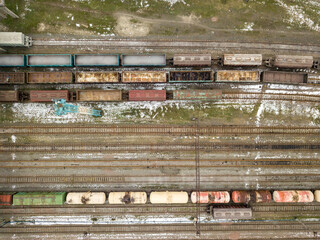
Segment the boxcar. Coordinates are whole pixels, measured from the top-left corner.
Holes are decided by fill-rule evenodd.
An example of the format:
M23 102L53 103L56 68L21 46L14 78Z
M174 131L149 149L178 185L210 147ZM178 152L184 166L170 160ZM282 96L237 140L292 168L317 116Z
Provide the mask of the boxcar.
M106 194L103 192L72 192L67 194L66 201L67 204L104 204L106 201Z
M173 59L174 63L174 65L179 66L211 66L211 54L175 54Z
M229 203L230 199L230 195L229 192L225 191L219 191L215 192L200 192L199 199L201 204L202 203ZM192 203L197 203L197 193L199 192L192 192L191 195L191 199Z
M307 74L301 73L286 72L268 71L264 71L262 75L263 82L276 83L286 83L293 84L306 83L307 81Z
M260 190L258 191L233 191L232 194L232 199L234 203L247 203L251 202L256 203L267 202L271 202L272 198L270 191L266 190Z
M166 81L166 72L162 71L123 71L121 75L121 81L125 83L165 83Z
M54 99L66 99L67 101L69 100L68 91L68 90L31 90L30 93L30 101L33 102L50 102Z
M0 195L0 205L3 206L8 205L6 206L11 205L12 205L12 197L14 193L5 193L1 192Z
M24 67L25 65L25 59L24 55L20 54L0 54L0 67Z
M170 71L169 76L169 82L213 82L213 72L211 71Z
M273 200L276 202L311 202L314 200L314 196L312 192L307 190L305 191L274 191L273 194Z
M217 71L216 74L216 82L259 82L260 80L260 72L258 71L244 71L238 70L240 71L230 70L225 70L221 71Z
M231 66L258 66L262 65L262 54L224 54L224 65Z
M122 99L122 91L120 90L80 90L76 91L76 97L77 101L121 101Z
M314 195L315 201L320 202L320 190L316 190L314 193Z
M119 60L119 55L117 54L97 54L99 55L91 54L75 54L74 57L74 65L77 66L118 66L120 65Z
M173 99L176 100L193 100L212 101L216 101L221 99L222 95L222 91L217 89L211 90L189 89L191 90L174 90L173 93Z
M0 72L0 84L24 84L25 82L25 73L6 72Z
M12 90L8 91L0 91L0 102L18 102L19 100L19 95L18 91Z
M145 204L147 201L147 196L146 192L110 192L108 198L109 204Z
M308 74L307 81L308 83L319 84L320 84L320 74Z
M13 196L13 205L61 205L65 202L66 196L66 192L20 192L14 195Z
M129 90L129 101L165 101L166 99L166 90Z
M171 192L165 191L167 192L151 192L150 197L150 202L153 204L166 204L183 203L187 203L188 201L188 193L186 192Z
M252 217L252 210L251 208L234 206L211 206L213 205L209 206L210 210L209 210L212 215L214 219L228 219L232 220L245 219L251 219Z
M72 83L73 78L72 73L73 72L29 72L31 73L27 73L27 83L42 83L40 84L47 83Z
M147 55L143 54L143 55L128 54L125 54L121 55L122 66L166 66L166 54L157 54Z
M30 55L26 55L27 61L27 66L34 67L72 67L73 65L73 58L71 54L28 54Z
M276 55L275 57L274 64L272 64L276 67L289 68L312 68L313 64L313 57L311 56L307 56L289 55Z
M119 73L117 72L76 72L75 77L75 82L78 83L96 83L119 82Z

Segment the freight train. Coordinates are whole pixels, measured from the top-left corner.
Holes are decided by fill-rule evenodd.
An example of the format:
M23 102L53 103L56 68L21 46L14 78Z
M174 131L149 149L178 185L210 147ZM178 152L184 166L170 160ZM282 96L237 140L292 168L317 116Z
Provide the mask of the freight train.
M172 59L166 59L166 54L121 54L121 58L119 54L31 54L27 55L17 54L0 54L0 66L3 67L84 67L113 67L126 66L135 67L140 66L149 67L180 66L188 66L190 67L205 66L211 67L215 64L226 66L262 66L292 69L299 68L317 68L320 63L311 56L287 55L275 55L275 57L263 60L262 54L224 54L223 57L218 57L216 61L212 58L211 54L175 54Z

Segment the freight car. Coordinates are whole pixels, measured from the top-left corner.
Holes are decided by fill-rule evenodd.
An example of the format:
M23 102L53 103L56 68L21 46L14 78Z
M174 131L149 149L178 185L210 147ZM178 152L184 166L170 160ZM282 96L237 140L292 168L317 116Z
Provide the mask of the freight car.
M232 194L232 199L234 203L260 203L264 202L266 203L271 202L272 198L270 191L264 190L261 190L257 191L233 191Z
M294 84L307 83L307 76L309 75L302 73L285 72L269 71L265 71L264 73L263 71L262 78L263 82L270 83L277 83Z
M320 190L316 190L314 193L314 195L315 201L320 202Z
M166 99L166 90L129 90L129 101L165 101Z
M260 72L258 71L246 71L238 70L240 71L230 70L222 70L216 72L216 82L260 82Z
M108 67L115 66L119 66L120 64L119 54L75 54L74 57L74 66L80 67L87 66L103 66Z
M28 54L30 55L26 55L27 62L27 66L32 67L72 67L73 65L73 58L71 54Z
M191 195L191 199L192 203L197 203L198 201L197 199L199 194L199 199L200 203L229 203L230 201L230 196L229 192L225 191L219 191L215 192L192 192Z
M149 55L143 54L139 55L133 54L122 54L121 57L122 66L166 66L166 54L155 54Z
M75 83L112 83L119 82L119 73L117 72L76 72L75 75Z
M274 59L273 65L274 67L285 68L312 68L314 63L313 58L312 56L307 56L289 55L276 55Z
M0 72L0 84L24 84L25 82L25 73L6 72Z
M166 72L162 71L123 71L121 75L121 79L123 83L165 83L166 81Z
M146 204L147 200L147 193L145 192L111 192L108 197L109 204Z
M31 72L27 73L27 83L38 83L42 84L49 83L72 83L73 79L73 77L72 72Z
M201 90L194 89L190 90L174 90L173 93L173 99L176 100L193 100L212 101L216 101L221 99L222 97L222 91L218 89L212 90Z
M66 197L66 203L69 204L105 204L106 200L106 194L103 192L70 192L72 193L68 193Z
M12 198L14 193L8 193L0 192L0 206L8 206L12 205Z
M187 203L189 198L187 192L182 192L184 191L178 192L171 192L165 191L167 192L151 192L150 197L150 202L153 204L166 204L183 203Z
M122 91L120 90L77 90L76 93L76 100L80 102L95 102L114 101L121 101L122 99Z
M224 54L223 63L223 65L230 66L261 66L262 64L262 54Z
M29 205L60 205L64 204L66 197L66 193L64 192L20 192L14 195L13 196L13 205L24 205L22 206Z
M20 98L19 100L19 95L18 91L14 90L10 91L0 91L0 102L19 102Z
M274 191L273 194L273 200L276 202L313 202L314 200L314 196L312 192L310 191Z
M180 83L197 82L201 83L202 82L213 82L213 72L211 71L170 71L169 76L169 82L176 83Z
M67 101L69 101L69 94L68 90L31 90L30 92L30 96L29 98L31 102L50 102L54 99L64 99Z
M25 56L21 54L0 54L0 67L24 67L26 63L25 62Z
M212 62L211 61L211 54L175 54L173 60L173 64L176 66L211 66Z
M232 220L247 219L251 219L252 217L252 209L245 206L223 206L225 205L217 206L209 205L207 212L208 212L212 215L214 219L227 219Z

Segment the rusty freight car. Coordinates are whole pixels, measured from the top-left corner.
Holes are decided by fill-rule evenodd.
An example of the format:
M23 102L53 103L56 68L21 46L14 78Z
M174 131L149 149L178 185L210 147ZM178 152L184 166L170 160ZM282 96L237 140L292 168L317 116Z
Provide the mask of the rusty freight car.
M25 82L25 73L19 72L20 73L10 72L1 72L0 75L0 84L24 84Z
M19 95L18 91L0 91L0 102L18 102L19 100Z
M169 78L169 82L213 82L213 72L211 71L170 71Z
M175 54L173 60L173 64L177 66L211 66L211 54Z
M166 90L129 90L129 101L165 101L166 99Z
M3 206L8 206L12 205L12 197L14 193L10 193L0 192L0 205Z
M33 102L50 102L54 99L66 99L68 102L69 98L68 90L33 90L31 91L30 92L30 101Z
M162 71L123 71L121 75L121 81L125 83L165 83L166 81L166 72Z
M265 71L262 76L263 82L272 83L284 83L293 84L306 83L307 81L307 74L302 73L286 72L269 71Z
M109 83L115 82L119 82L119 73L117 72L76 72L75 77L75 82L78 83L104 83L111 82Z
M72 72L29 72L31 73L27 73L27 83L39 83L43 84L48 83L72 83L73 78L72 76Z
M76 97L77 101L87 102L110 101L122 101L122 91L120 90L79 90L77 91L76 92Z
M222 91L217 89L211 90L207 90L191 89L189 90L174 90L173 93L173 99L176 100L193 100L212 101L216 101L222 98Z
M262 54L224 54L224 65L229 66L258 66L262 65Z
M287 68L312 68L313 64L313 58L312 56L308 56L290 55L276 55L274 61L273 65L276 67Z
M258 71L244 71L238 70L240 71L230 70L222 70L216 72L216 82L259 82L260 80L260 72Z

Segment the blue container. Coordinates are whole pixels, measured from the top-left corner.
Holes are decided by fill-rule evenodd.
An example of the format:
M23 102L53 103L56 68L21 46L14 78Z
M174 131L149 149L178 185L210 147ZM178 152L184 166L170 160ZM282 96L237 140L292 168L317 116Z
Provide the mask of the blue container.
M74 57L74 66L119 66L120 64L120 59L119 54L75 54Z
M0 57L0 67L22 67L26 66L25 57L23 54L1 54Z
M122 66L148 66L152 67L157 66L166 66L166 54L122 54L121 57Z
M73 56L70 54L28 54L30 55L26 55L27 61L27 66L34 67L72 67L73 65Z

